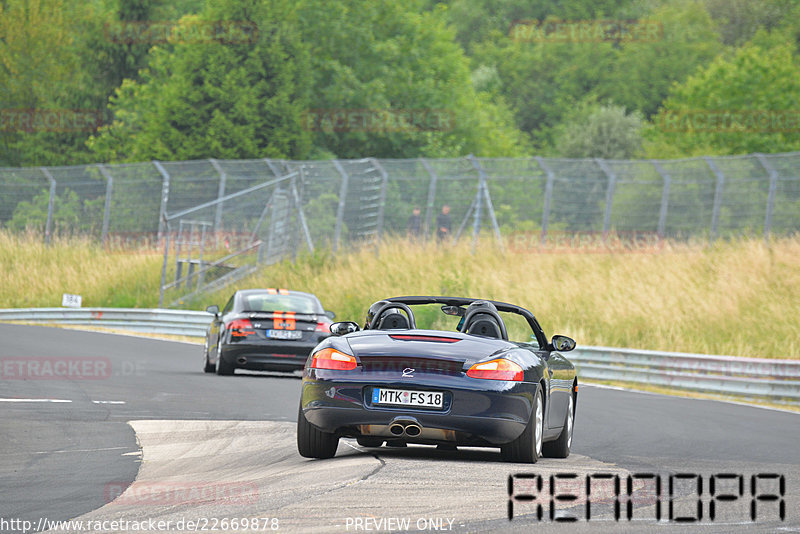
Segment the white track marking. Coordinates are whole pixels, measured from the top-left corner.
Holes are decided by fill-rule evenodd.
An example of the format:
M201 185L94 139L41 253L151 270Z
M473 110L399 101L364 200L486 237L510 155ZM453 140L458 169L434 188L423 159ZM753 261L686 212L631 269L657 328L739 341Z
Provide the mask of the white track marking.
M70 449L50 451L36 451L31 454L45 454L68 453L81 453L103 451L119 450L126 449L130 449L130 447L111 447L107 448L85 449L72 450Z
M71 403L73 400L57 399L53 399L19 398L0 398L0 402L26 403Z

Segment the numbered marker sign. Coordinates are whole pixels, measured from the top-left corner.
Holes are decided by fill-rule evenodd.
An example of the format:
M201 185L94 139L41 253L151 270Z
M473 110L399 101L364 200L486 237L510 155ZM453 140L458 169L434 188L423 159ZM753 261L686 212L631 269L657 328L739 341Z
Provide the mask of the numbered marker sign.
M63 294L62 299L62 307L80 308L81 306L82 297L79 295Z

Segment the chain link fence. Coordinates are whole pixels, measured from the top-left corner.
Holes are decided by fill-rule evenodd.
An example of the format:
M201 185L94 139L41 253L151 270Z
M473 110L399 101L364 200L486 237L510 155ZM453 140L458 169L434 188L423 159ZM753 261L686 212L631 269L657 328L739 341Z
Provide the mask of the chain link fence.
M436 239L444 225L451 240L490 231L502 246L503 238L519 232L544 238L553 233L646 233L673 239L790 235L800 230L800 153L679 159L675 160L625 160L530 158L373 159L309 161L261 160L216 160L0 169L0 227L14 231L34 231L48 242L54 235L85 235L110 246L164 248L165 254L162 295L170 303L215 280L231 278L248 266L291 258L303 249L328 248L334 251L375 244L383 235L408 236L420 240ZM416 207L420 218L411 219Z

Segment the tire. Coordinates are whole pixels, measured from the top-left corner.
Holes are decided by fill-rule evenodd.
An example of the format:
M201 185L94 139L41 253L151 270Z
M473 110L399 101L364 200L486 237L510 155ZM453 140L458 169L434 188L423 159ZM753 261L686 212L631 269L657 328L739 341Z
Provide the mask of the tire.
M369 436L360 436L356 438L358 444L363 447L367 447L371 448L380 447L383 445L384 440L381 438Z
M545 443L543 446L543 452L544 456L552 458L567 458L570 453L574 424L574 396L570 394L570 399L567 413L565 417L564 427L557 440Z
M222 356L219 347L217 351L216 368L216 375L233 375L235 367L234 365L225 361Z
M335 434L323 432L308 422L303 413L301 404L298 414L297 427L297 445L299 454L303 457L325 459L334 457L338 446L339 439Z
M524 431L517 439L501 447L501 453L504 460L517 463L536 463L542 455L542 448L544 412L541 389L537 386L536 392L529 422Z
M203 369L205 373L211 373L215 372L216 366L209 363L209 359L208 338L206 338L205 346L204 351L204 365Z

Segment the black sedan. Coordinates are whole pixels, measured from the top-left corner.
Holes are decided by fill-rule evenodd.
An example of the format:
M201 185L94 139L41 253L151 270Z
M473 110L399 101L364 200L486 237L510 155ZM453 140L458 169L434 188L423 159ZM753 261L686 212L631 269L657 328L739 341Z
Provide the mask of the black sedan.
M321 341L329 336L333 313L325 311L318 298L312 294L296 291L269 288L236 291L221 312L216 304L206 309L215 316L207 331L204 352L204 372L225 375L233 374L235 369L287 371L302 369L311 350Z
M576 347L573 339L557 335L548 341L535 316L525 308L500 302L463 298L418 296L391 298L371 305L363 329L353 322L334 323L331 327L333 335L314 348L305 365L297 427L298 452L309 459L334 457L340 437L354 437L363 447L404 446L409 443L436 445L451 449L463 446L500 447L504 460L531 463L543 456L566 458L570 453L578 384L575 366L561 354Z

